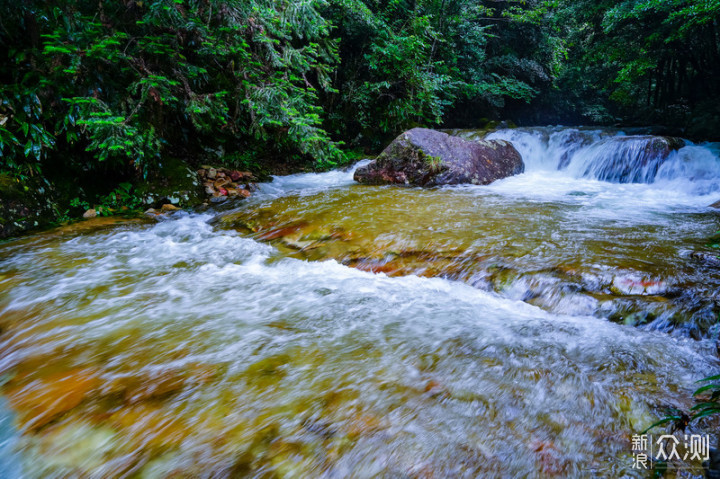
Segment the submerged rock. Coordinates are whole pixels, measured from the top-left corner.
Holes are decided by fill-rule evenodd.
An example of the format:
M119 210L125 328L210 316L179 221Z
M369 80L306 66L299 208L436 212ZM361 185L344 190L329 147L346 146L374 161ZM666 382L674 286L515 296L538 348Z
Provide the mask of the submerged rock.
M433 186L461 184L473 184L484 185L500 179L524 172L524 164L519 153L510 142L499 140L469 141L430 129L415 128L400 135L371 163L357 169L354 175L355 181L365 184L403 184L428 187Z
M19 414L20 424L23 429L38 429L64 413L78 406L101 382L96 371L85 369L75 369L70 371L55 374L43 379L31 381L21 385L9 388L4 392L11 406Z
M579 130L569 130L565 135L559 138L558 146L562 148L563 152L560 158L557 169L560 170L567 168L574 154L579 150L591 144L594 140L592 135Z

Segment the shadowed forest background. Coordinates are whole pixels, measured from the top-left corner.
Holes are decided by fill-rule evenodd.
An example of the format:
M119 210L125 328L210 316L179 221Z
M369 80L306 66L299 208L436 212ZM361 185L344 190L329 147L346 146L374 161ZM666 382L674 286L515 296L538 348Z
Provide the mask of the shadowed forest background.
M658 132L703 140L718 139L720 120L720 39L718 35L719 1L666 0L594 1L346 0L262 0L224 1L149 0L145 1L5 1L0 9L0 168L5 189L40 174L68 198L93 202L124 181L137 182L173 160L195 167L206 162L265 173L341 164L379 151L391 137L412 126L460 128L486 126L490 120L509 120L517 124L659 125Z

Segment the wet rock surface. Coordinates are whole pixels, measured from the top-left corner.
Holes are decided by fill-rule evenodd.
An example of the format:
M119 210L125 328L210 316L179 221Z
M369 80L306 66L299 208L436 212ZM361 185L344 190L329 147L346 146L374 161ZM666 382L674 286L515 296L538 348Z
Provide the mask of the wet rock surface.
M365 184L399 184L428 187L435 186L465 184L486 185L503 178L521 173L524 167L521 156L510 143L500 140L472 142L438 131L420 128L415 128L400 135L371 163L356 170L354 176L355 181Z
M256 187L257 178L251 172L234 170L205 165L196 172L204 190L205 196L210 203L222 203L231 198L238 199L248 198Z

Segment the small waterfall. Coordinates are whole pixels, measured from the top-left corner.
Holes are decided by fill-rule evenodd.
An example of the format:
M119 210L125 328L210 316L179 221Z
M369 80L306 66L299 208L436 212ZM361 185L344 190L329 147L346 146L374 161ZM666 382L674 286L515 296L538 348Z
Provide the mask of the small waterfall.
M605 181L620 183L650 183L654 181L660 167L667 161L672 161L677 154L677 147L685 144L680 140L668 139L660 137L644 136L623 136L604 139L578 150L569 158L567 168L576 176L593 178Z
M486 139L503 139L511 142L520 151L526 166L526 171L549 170L565 169L576 152L609 136L607 132L595 130L562 129L544 128L522 129L513 129L499 130L488 135Z
M705 182L701 187L704 193L720 190L720 156L717 148L712 145L695 145L680 139L652 136L627 136L620 132L611 131L545 127L541 128L499 130L488 135L487 139L502 139L512 142L520 152L526 164L526 171L553 170L565 171L573 177L592 179L616 183L654 183L660 181L681 180Z

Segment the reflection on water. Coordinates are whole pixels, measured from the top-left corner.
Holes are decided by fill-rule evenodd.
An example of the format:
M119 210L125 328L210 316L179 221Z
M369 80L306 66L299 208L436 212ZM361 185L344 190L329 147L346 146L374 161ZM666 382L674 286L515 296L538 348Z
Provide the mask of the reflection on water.
M704 208L717 193L668 196L659 184L619 185L561 175L530 172L489 186L427 190L351 185L351 172L288 177L268 186L234 212L221 216L180 214L158 223L133 223L60 230L0 245L0 370L7 407L15 417L18 457L26 477L582 477L641 477L632 470L631 435L650 424L665 406L689 407L695 381L717 369L714 341L687 337L694 330L709 334L698 311L712 311L718 276L687 257L717 225L717 218ZM675 334L656 332L664 319Z

